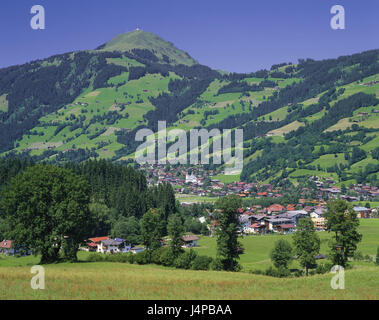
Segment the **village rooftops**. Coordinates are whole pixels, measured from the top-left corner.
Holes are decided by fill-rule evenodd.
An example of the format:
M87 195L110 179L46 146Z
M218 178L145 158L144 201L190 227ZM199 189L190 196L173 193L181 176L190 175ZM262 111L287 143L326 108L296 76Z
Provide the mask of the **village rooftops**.
M106 246L118 246L123 243L121 241L117 241L112 239L108 239L106 240L102 240L101 243Z
M263 219L267 217L266 215L251 215L250 217L255 220L259 220L258 221Z
M100 242L104 240L108 240L109 238L105 236L103 237L99 237L89 238L88 240L93 242L95 243Z
M0 242L0 248L6 249L10 249L12 246L13 240L2 240L4 241Z
M282 224L278 226L282 229L291 229L295 228L295 226L291 224Z
M366 211L371 210L369 208L357 206L358 207L354 207L353 210L357 212L364 211Z
M267 210L269 213L272 212L280 212L284 210L285 209L284 206L283 206L279 204L272 204L274 205L270 205L267 209Z
M269 218L265 220L268 222L277 224L282 223L280 224L285 224L292 221L290 219L280 218Z

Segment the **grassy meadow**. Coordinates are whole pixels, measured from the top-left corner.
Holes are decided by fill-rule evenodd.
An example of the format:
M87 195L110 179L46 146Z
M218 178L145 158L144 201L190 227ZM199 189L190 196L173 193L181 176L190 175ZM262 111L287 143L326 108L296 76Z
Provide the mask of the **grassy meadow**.
M30 267L39 263L39 257L30 256L20 258L0 257L0 299L142 299L218 299L222 300L237 299L379 299L379 267L367 262L353 262L353 268L345 271L345 290L333 290L330 286L333 273L297 278L276 278L252 274L246 271L257 269L264 269L271 264L269 254L276 240L283 237L290 241L291 235L273 235L271 236L248 236L241 239L245 249L240 261L243 268L242 272L234 273L228 272L184 270L152 265L141 265L106 262L85 262L88 252L79 252L79 263L62 263L46 265L45 290L31 290L30 285L31 275ZM375 255L379 243L379 220L361 220L360 232L364 235L358 249L364 254ZM202 237L196 250L203 255L215 256L216 251L216 242L214 238ZM322 245L321 252L327 253L327 240L331 234L321 232ZM296 261L290 267L297 267Z

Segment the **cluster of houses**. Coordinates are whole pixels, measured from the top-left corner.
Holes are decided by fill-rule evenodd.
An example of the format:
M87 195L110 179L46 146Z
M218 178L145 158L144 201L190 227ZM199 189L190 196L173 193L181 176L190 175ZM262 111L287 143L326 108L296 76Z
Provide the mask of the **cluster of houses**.
M244 234L260 234L275 233L286 234L293 233L296 229L298 221L302 218L309 217L313 221L314 227L317 231L322 231L326 230L327 224L327 220L324 215L326 211L326 207L323 205L313 206L315 207L305 206L303 209L295 210L293 205L289 205L285 207L279 204L273 204L268 207L262 209L261 206L255 206L251 208L240 209L240 232ZM357 213L357 217L363 219L371 218L373 213L378 211L376 209L372 209L360 206L356 206L352 208Z
M234 194L242 198L252 197L259 198L269 197L281 199L286 192L282 188L268 184L249 183L241 181L236 181L229 183L224 183L214 177L216 173L214 170L207 170L201 167L194 166L190 167L184 165L172 166L168 168L164 165L153 165L144 164L141 169L144 170L147 176L148 183L152 185L164 182L172 184L178 194L186 194L198 196L221 197L231 194ZM328 199L339 198L350 202L361 201L378 201L379 197L379 188L375 186L357 184L346 188L344 193L341 188L336 186L337 182L330 178L320 178L313 176L308 179L316 184L316 197L308 201L318 203ZM301 196L307 197L312 190L307 188L303 188Z
M118 238L112 239L106 236L102 236L104 237L99 237L89 238L85 246L80 247L79 250L94 252L103 253L126 253L130 252L135 253L139 253L145 249L141 247L132 246L126 243L125 239Z
M279 204L274 204L262 210L259 205L252 208L248 208L245 210L241 209L240 222L241 226L240 231L244 234L260 234L275 233L286 234L293 233L296 229L297 223L301 218L310 217L312 220L316 229L321 231L326 229L326 219L322 216L326 210L321 207L315 207L295 211L293 206L289 205L285 207Z
M242 197L247 197L250 193L250 189L257 184L242 182L234 182L227 185L219 180L214 178L215 173L214 170L206 170L200 167L193 167L189 168L183 165L171 167L168 170L165 165L151 165L145 164L140 167L146 174L148 183L151 185L157 184L165 182L170 183L176 190L177 194L190 194L200 196L222 197L231 194L236 194Z
M114 238L114 239L105 236L99 237L89 238L85 246L80 247L79 250L102 253L104 254L125 253L133 253L135 254L143 251L146 248L139 246L132 246L123 239L119 238ZM199 238L195 235L184 235L182 238L184 248L189 248L198 246L198 242ZM161 240L162 246L167 245L169 239Z

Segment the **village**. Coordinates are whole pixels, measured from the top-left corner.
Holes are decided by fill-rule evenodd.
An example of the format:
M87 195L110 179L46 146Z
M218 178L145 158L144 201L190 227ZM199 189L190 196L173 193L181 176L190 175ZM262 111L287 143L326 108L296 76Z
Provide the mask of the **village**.
M351 203L359 219L379 218L379 206L370 208L369 201L379 201L379 189L374 186L359 184L341 188L336 186L336 182L332 179L320 179L316 177L309 177L310 185L314 185L314 191L309 187L303 187L296 202L287 204L282 201L286 194L285 188L267 184L249 183L241 181L236 181L229 183L224 183L215 178L215 172L201 167L189 167L185 166L167 167L163 165L154 166L144 165L141 169L145 171L148 183L154 185L165 182L171 184L178 195L195 196L199 199L196 203L202 203L201 199L224 197L233 194L243 199L243 207L239 208L239 234L244 236L274 234L290 234L296 231L296 227L300 219L308 217L313 221L315 230L321 232L327 229L327 221L324 215L327 209L326 204L329 199L342 199ZM90 238L83 242L79 250L106 254L121 253L138 253L144 250L143 246L133 246L121 238L111 238L105 235ZM205 208L201 216L197 218L201 224L205 224L208 236L213 237L218 224L217 217L217 209ZM29 255L31 250L24 250L22 245L14 246L14 241L4 239L0 244L0 254L7 255ZM184 248L197 247L201 235L187 234L182 238ZM194 203L183 198L180 205L184 207L191 207ZM162 246L166 246L170 239L162 239Z
M177 194L182 194L193 195L203 197L222 197L231 194L235 194L240 197L245 198L251 197L262 198L283 198L283 188L266 184L251 183L240 181L235 181L231 183L225 183L215 178L216 175L214 170L207 170L201 167L175 166L168 166L159 164L154 166L145 164L140 167L145 171L148 183L151 185L155 185L166 182L171 184L175 190ZM321 179L315 176L308 178L315 185L315 195L314 199L306 199L312 203L317 203L326 200L340 198L349 202L366 201L379 201L379 187L361 184L352 185L345 187L336 187L337 182L330 178ZM304 188L303 191L309 191Z

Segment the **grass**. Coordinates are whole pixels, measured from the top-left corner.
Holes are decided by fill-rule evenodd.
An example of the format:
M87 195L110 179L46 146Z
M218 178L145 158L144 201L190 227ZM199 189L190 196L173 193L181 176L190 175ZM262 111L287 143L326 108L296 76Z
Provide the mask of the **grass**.
M313 161L310 165L315 166L321 165L319 166L323 169L334 166L336 164L340 165L341 164L345 164L345 166L348 162L348 161L344 159L344 154L342 153L338 153L336 158L334 154L328 154L320 156L319 158Z
M332 290L330 284L333 274L328 274L297 278L274 278L242 272L236 273L225 272L181 270L153 265L136 265L106 262L88 263L84 261L88 253L79 252L80 263L60 263L45 266L45 290L31 290L30 285L31 276L30 267L38 263L39 258L32 256L18 258L10 257L0 257L0 299L148 299L193 299L197 300L216 299L224 300L241 299L245 300L258 299L379 299L379 267L364 262L354 263L353 268L345 271L345 290ZM291 235L274 235L270 236L250 236L242 239L246 253L241 256L241 263L246 271L265 267L270 265L268 254L277 239L283 237L290 241ZM378 243L379 219L361 220L360 231L364 237L358 248L365 254L375 254ZM200 242L200 247L195 249L200 253L215 256L215 238L203 237ZM322 242L321 253L326 251L326 240L330 235L323 231L320 235Z
M31 290L30 285L31 276L29 267L14 268L11 273L7 267L0 267L0 299L135 299L139 300L156 299L165 299L169 300L184 299L207 300L214 299L227 300L240 299L244 300L263 299L379 299L379 267L363 267L359 269L345 271L345 290L333 290L330 285L333 274L318 275L307 278L281 279L243 273L236 273L204 271L179 270L154 266L143 266L115 263L78 263L76 264L63 264L46 266L45 290Z
M292 235L274 235L261 236L257 235L245 236L240 240L246 252L240 256L240 263L244 270L247 271L254 269L264 269L271 265L269 253L274 247L275 242L280 239L285 239L292 243ZM375 255L377 248L379 245L379 219L371 219L367 220L363 219L360 222L360 231L363 235L362 242L358 245L358 249L365 255ZM210 237L202 237L199 242L199 247L195 248L200 254L216 257L216 238ZM331 234L327 232L317 232L321 240L321 248L320 252L324 254L328 254L328 239L330 239ZM292 267L299 267L296 261L294 261Z
M201 196L185 194L176 194L175 197L181 202L201 203L204 202L204 203L211 202L216 202L218 198L216 197Z
M236 175L216 175L211 178L217 180L218 180L225 184L227 184L235 182L239 182L240 180L240 174Z
M2 111L6 113L7 111L8 113L8 100L6 98L6 94L4 94L0 96L0 111Z
M302 123L296 120L296 121L293 122L280 128L273 130L267 133L277 136L283 136L288 133L292 131L297 130L299 127L304 126L304 123Z

